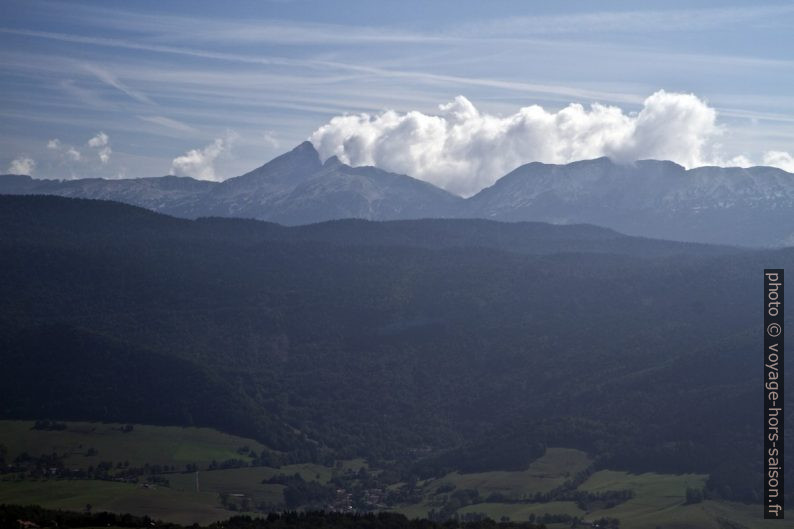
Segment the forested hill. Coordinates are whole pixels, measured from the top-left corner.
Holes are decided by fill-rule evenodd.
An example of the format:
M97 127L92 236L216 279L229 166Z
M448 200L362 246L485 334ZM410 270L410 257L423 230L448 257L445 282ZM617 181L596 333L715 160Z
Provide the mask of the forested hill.
M549 254L565 252L583 252L625 254L641 257L672 255L716 255L740 253L741 249L728 246L676 242L627 236L610 229L589 225L555 225L539 222L499 222L480 219L434 219L387 221L370 221L358 219L346 219L299 226L286 226L257 220L219 218L202 218L192 221L159 214L142 208L104 200L73 199L42 195L24 196L0 195L0 222L5 228L4 239L34 240L38 237L57 238L62 242L91 240L95 238L160 240L164 239L214 241L247 245L269 242L311 242L361 246L402 246L441 249L470 247L489 248L525 254Z
M0 198L0 361L0 413L7 418L83 419L205 425L258 438L277 451L272 457L297 460L359 456L401 462L403 472L421 477L453 470L522 469L548 445L587 449L602 464L638 471L708 472L712 489L729 498L754 499L760 484L760 286L762 269L792 267L794 249L761 252L633 238L595 227L457 220L383 222L341 221L291 228L254 221L219 219L182 220L111 202L30 196Z

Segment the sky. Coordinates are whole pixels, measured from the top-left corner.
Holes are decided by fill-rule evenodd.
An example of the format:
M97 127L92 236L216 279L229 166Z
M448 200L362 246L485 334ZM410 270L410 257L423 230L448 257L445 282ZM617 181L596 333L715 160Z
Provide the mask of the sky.
M4 0L0 8L0 172L26 173L41 178L130 178L176 174L217 181L242 174L310 138L324 158L334 155L353 165L371 165L421 178L465 197L519 165L533 160L555 163L605 156L628 163L639 158L666 158L688 167L703 165L774 165L794 172L794 35L794 3L651 2L395 1L203 1L69 2Z

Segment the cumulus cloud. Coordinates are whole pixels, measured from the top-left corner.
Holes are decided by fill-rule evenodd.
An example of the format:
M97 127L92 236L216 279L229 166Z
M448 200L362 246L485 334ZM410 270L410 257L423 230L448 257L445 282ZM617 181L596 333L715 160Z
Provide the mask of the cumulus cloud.
M62 161L67 162L78 162L89 163L94 159L92 156L84 157L82 152L73 146L63 142L59 138L49 139L46 146L48 150L54 151L59 154ZM101 131L87 140L85 145L95 153L102 165L108 164L112 153L109 136L105 133Z
M171 172L176 175L181 176L189 176L203 180L212 180L214 181L221 180L216 176L214 164L217 158L228 151L237 135L231 133L221 138L217 138L211 143L200 149L192 149L180 156L173 159L172 163Z
M13 174L32 175L35 169L36 163L33 159L25 156L19 156L10 163L8 167L8 173Z
M94 148L106 146L109 144L109 138L107 134L101 131L93 137L88 140L87 145Z
M106 164L109 162L112 151L110 144L109 136L105 132L100 131L93 137L88 140L87 145L90 147L98 150L97 154L102 164Z
M669 159L688 167L714 163L710 140L720 133L714 109L693 94L672 93L661 90L646 98L639 112L629 114L617 106L571 104L557 111L547 110L538 105L523 107L512 115L498 116L481 112L463 95L440 107L437 114L431 115L416 111L401 113L389 110L375 115L365 113L335 117L315 131L310 138L322 157L338 156L343 162L356 166L373 165L386 170L411 175L463 196L474 194L517 166L533 161L557 163L608 156L617 161L630 162L639 159Z
M59 139L55 138L48 141L47 146L48 150L53 150L59 153L65 159L76 162L81 160L82 156L79 150L72 146L62 143Z
M767 151L763 157L763 164L766 165L777 167L786 171L794 173L794 156L788 152L778 151Z
M78 150L73 147L69 146L65 151L65 154L70 160L75 161L79 161L81 158L81 154Z
M755 165L749 158L743 155L738 155L722 163L717 163L714 165L722 165L728 167L738 167L747 168Z

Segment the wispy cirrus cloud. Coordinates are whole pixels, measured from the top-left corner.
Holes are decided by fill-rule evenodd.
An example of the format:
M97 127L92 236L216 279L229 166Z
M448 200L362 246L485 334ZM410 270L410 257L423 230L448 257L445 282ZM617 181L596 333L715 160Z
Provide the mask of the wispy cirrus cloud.
M482 114L498 118L513 115L516 108L537 105L554 115L572 104L618 106L626 117L642 111L645 97L662 87L675 92L696 93L718 112L725 132L720 138L725 152L747 152L749 159L760 160L766 151L786 152L791 142L794 102L782 87L794 83L794 62L781 46L770 48L757 42L768 36L784 43L794 10L790 4L681 8L659 2L624 9L592 4L576 8L547 5L515 10L501 6L432 9L420 19L410 15L410 8L386 17L365 5L354 17L328 11L319 3L317 12L290 4L256 4L242 14L233 10L168 8L154 12L135 3L70 4L26 0L0 30L1 87L8 103L0 112L7 124L0 127L0 138L13 138L18 128L59 128L38 134L38 148L54 136L78 146L91 131L103 130L113 137L113 157L94 171L118 172L116 165L133 150L140 159L161 161L144 171L160 175L171 165L175 154L186 151L184 138L189 135L201 151L230 127L241 133L234 155L216 157L214 175L242 172L295 143L334 117L348 113L377 116L389 108L402 115L414 111L434 117L436 104L464 92ZM41 161L39 173L47 173L46 156L33 149L30 154ZM85 159L97 160L97 150L81 147ZM11 152L28 152L26 143Z
M184 132L193 133L197 132L197 129L191 126L177 120L162 116L140 116L139 114L138 119L146 122L151 123L174 130Z
M437 86L443 85L452 86L466 85L486 89L505 90L529 94L624 103L640 104L643 97L629 92L589 88L569 84L534 82L480 75L476 76L441 73L430 67L431 71L382 66L360 62L349 62L324 58L301 58L219 51L120 38L98 37L36 30L0 28L0 33L12 34L70 43L89 44L101 47L130 49L169 55L178 55L231 63L255 65L262 67L281 67L323 72L340 71L384 80L409 80ZM529 42L534 46L540 45L551 49L568 46L570 53L581 53L585 51L602 48L600 54L618 54L627 57L634 53L636 64L675 64L681 67L691 62L694 68L712 67L719 65L724 68L740 67L769 68L794 68L794 61L761 57L680 53L649 50L627 51L624 47L595 44L588 42L563 43L555 42ZM307 77L304 72L304 79L311 79L315 74ZM108 82L112 86L122 89Z
M293 45L316 44L370 44L431 43L449 39L457 41L457 37L443 35L439 32L427 32L375 25L359 25L336 23L303 22L276 17L244 18L202 17L191 14L145 13L132 10L98 6L73 5L67 6L50 2L33 2L46 6L48 11L56 11L63 17L84 24L94 25L147 38L152 41L175 42L179 41L225 43L267 43Z
M97 109L106 109L115 108L114 104L106 100L94 91L80 85L71 79L62 79L57 84L65 94L85 105Z
M99 66L93 64L83 63L82 68L93 75L99 80L107 85L112 87L120 91L135 100L143 103L150 104L154 103L146 95L130 88L110 72Z
M472 35L478 37L512 38L530 35L560 35L573 34L578 36L595 33L627 33L699 31L741 25L745 26L757 22L762 22L768 26L770 18L794 14L794 6L789 4L741 6L717 6L705 8L681 8L633 10L606 10L558 15L543 15L515 16L479 21L475 24L464 24L452 31L452 35Z
M189 14L179 15L163 13L151 14L131 10L97 6L65 6L50 2L39 2L50 11L56 10L64 17L86 24L92 24L131 33L162 42L187 40L191 42L238 43L264 43L289 45L340 44L436 44L446 42L454 44L481 39L511 39L555 35L577 35L608 32L632 33L698 31L762 22L767 25L773 20L794 13L794 6L787 4L765 4L738 6L722 5L686 8L609 10L597 8L560 15L540 13L489 18L479 17L476 23L460 22L451 17L431 29L419 27L409 29L380 24L354 24L297 21L277 17L245 18L207 18Z
M67 42L90 44L107 47L113 47L195 57L264 66L286 66L325 70L342 70L385 78L413 79L430 83L460 84L503 89L538 94L552 94L591 99L639 103L642 99L631 94L579 88L570 86L451 75L409 70L388 68L320 59L294 59L290 58L210 51L190 48L141 43L118 38L91 37L53 32L0 28L0 33L8 33Z

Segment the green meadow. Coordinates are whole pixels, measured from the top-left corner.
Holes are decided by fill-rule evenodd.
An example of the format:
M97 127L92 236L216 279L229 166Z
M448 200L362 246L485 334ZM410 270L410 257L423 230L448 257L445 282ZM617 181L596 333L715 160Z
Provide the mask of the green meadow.
M151 465L168 465L182 468L187 464L195 464L203 468L212 462L236 458L250 462L251 458L238 452L239 448L246 446L258 453L265 447L254 440L238 437L207 428L170 427L141 425L134 425L132 432L122 432L123 424L105 423L69 422L66 430L54 431L32 430L32 421L0 421L0 444L6 445L11 459L23 452L36 456L50 453L69 454L65 463L80 468L97 464L102 461L128 461L132 466ZM85 455L91 447L98 452L93 457Z
M538 492L547 492L562 484L574 474L586 468L591 462L590 458L583 452L574 449L558 448L549 448L542 457L530 464L528 470L517 472L498 471L478 473L462 474L455 472L427 483L426 488L430 490L434 490L443 484L450 483L458 489L474 489L479 491L481 496L486 496L493 493L501 494L518 499L527 494Z
M124 432L120 424L70 422L66 430L51 431L33 430L31 421L0 421L0 444L7 448L7 462L24 453L36 456L54 453L66 454L65 462L69 468L86 468L102 461L127 461L131 466L166 465L178 470L161 474L168 484L149 484L83 479L21 479L13 473L0 474L0 504L37 504L47 508L105 511L143 515L184 524L204 524L230 517L246 507L252 510L282 503L284 485L261 482L278 474L300 474L304 480L327 484L334 474L367 466L364 460L345 461L332 468L315 464L288 465L280 468L250 467L208 470L209 464L230 459L251 460L242 447L258 452L265 448L255 441L204 428L165 427L137 425L129 432ZM690 505L684 504L686 487L701 489L709 476L698 474L633 474L610 470L597 471L579 485L577 490L596 493L629 489L635 493L633 497L613 507L584 511L574 501L553 501L545 503L527 503L527 498L536 492L547 492L561 485L593 463L586 453L574 449L550 448L524 471L461 474L456 472L419 483L423 498L417 503L396 506L391 509L411 517L426 517L429 511L442 505L446 495L438 491L477 490L482 501L459 508L457 514L480 513L497 520L507 517L514 521L523 521L546 514L564 514L590 520L606 517L619 519L622 527L634 529L750 529L781 528L781 523L761 520L760 507L719 501L706 501ZM485 499L496 493L511 501L489 502ZM185 465L195 465L199 472L184 472ZM570 524L549 524L549 528L563 528ZM223 494L228 499L225 507L221 500Z

